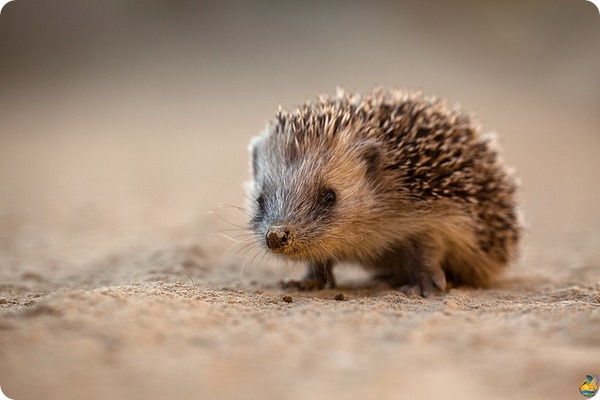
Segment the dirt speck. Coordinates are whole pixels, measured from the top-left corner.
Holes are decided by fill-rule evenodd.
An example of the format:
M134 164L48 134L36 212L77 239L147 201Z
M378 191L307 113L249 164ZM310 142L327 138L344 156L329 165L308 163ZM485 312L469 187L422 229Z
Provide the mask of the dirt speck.
M334 299L337 301L344 301L348 300L348 296L347 295L343 293L339 293L334 296Z
M287 303L291 303L293 302L293 298L291 296L287 295L282 297L282 300Z

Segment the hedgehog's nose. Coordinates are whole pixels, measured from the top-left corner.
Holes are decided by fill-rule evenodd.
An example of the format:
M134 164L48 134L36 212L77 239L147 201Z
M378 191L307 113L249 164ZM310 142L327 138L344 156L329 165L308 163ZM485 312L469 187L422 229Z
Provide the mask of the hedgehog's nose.
M289 245L291 241L290 231L284 226L272 226L270 230L266 233L266 243L268 247L272 250L279 250Z

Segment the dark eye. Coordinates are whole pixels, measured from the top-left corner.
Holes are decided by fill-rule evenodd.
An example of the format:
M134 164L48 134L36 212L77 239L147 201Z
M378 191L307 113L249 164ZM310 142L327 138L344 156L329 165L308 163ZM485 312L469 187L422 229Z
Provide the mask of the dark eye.
M265 201L263 193L256 198L256 202L260 210L264 211L265 205Z
M322 192L321 197L323 204L327 206L330 206L334 204L336 200L336 194L334 190L330 189L324 189Z

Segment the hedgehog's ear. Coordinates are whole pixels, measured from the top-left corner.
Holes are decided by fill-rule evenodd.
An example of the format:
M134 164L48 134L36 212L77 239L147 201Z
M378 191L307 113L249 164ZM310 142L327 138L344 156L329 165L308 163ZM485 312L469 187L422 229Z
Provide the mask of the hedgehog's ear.
M381 167L382 161L381 151L379 146L373 142L364 142L360 147L360 156L365 163L366 167L366 176L372 180L375 180L379 175L379 171Z

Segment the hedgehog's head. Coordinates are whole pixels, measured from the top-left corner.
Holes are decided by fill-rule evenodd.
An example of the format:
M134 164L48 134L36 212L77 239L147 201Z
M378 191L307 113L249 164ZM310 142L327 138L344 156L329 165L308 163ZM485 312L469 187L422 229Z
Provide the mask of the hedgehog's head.
M323 125L320 132L314 129L306 129L306 125L294 124L287 119L286 123L271 123L262 134L254 138L250 144L252 180L249 185L250 206L252 211L250 227L269 250L295 259L316 261L354 259L361 258L360 249L382 247L384 243L365 246L365 241L377 241L383 234L376 225L381 219L382 211L378 197L381 193L380 171L382 167L380 150L373 141L357 139L356 135L352 135L352 127L346 126L334 131Z

